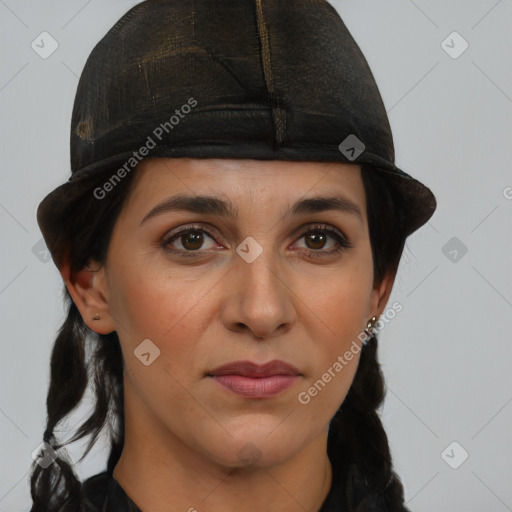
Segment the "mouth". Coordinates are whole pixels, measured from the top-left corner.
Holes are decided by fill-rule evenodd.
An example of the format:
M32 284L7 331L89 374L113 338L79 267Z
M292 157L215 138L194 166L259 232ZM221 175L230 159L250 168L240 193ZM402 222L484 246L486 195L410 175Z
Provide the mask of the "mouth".
M259 365L250 361L235 361L222 366L207 374L207 376L224 389L229 391L239 396L250 398L268 398L281 394L289 388L303 376L296 367L283 361L274 360L263 365Z

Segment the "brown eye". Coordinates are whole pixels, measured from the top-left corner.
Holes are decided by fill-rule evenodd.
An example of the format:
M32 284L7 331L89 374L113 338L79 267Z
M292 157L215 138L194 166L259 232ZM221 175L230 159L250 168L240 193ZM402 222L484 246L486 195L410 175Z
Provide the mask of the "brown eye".
M186 249L191 250L195 250L200 249L204 242L204 237L202 233L193 231L195 232L191 232L184 234L180 235L182 246Z
M177 253L185 253L202 252L201 249L212 249L215 245L213 242L214 240L212 235L202 228L196 228L188 227L172 234L163 241L163 247L172 252ZM212 241L209 247L203 247L209 238Z
M349 240L338 230L328 226L320 225L313 227L301 235L300 239L304 239L305 249L309 256L316 257L324 257L336 254L353 247ZM334 241L334 246L329 249L324 248L329 244L329 240Z
M305 239L310 241L308 245L308 248L317 250L321 249L325 246L327 237L323 233L316 231L312 231L304 235Z

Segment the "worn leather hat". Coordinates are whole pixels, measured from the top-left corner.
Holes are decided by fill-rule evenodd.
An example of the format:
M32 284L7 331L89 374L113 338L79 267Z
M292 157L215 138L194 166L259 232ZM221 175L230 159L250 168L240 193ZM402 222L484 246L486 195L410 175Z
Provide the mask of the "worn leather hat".
M368 164L383 175L397 192L406 217L406 230L409 235L429 220L436 207L435 197L427 187L396 166L391 128L378 88L364 56L335 9L325 0L147 0L130 9L108 32L92 51L81 74L73 108L71 127L71 174L68 181L48 194L38 206L37 220L50 252L71 206L78 196L89 193L91 201L99 201L145 157L242 158L271 160L316 161ZM112 177L102 189L91 190L87 180L106 169L112 169Z

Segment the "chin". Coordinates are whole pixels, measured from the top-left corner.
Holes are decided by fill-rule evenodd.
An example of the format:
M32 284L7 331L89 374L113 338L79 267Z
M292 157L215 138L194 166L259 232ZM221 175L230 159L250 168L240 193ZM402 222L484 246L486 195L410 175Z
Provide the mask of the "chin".
M257 434L253 431L251 435L243 436L238 432L236 438L230 438L223 443L209 449L212 459L216 462L224 466L232 468L244 468L249 469L268 468L277 466L283 464L299 452L306 444L307 440L302 438L298 439L284 428L279 436L276 431L270 437L268 433L273 429L269 429Z

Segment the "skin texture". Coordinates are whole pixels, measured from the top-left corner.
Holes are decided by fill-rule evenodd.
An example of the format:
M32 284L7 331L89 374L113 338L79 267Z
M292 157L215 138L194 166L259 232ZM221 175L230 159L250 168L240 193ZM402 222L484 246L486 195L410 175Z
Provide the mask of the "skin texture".
M372 316L379 316L385 308L395 277L390 275L374 287L365 194L359 166L339 163L159 158L141 162L131 192L115 225L105 267L91 261L90 268L71 275L66 265L60 271L88 327L101 334L117 331L123 350L126 428L124 449L113 475L142 510L161 511L318 511L331 486L332 469L327 454L328 424L346 396L358 366L358 353L305 405L298 400L298 394L308 390L349 348ZM299 368L301 378L280 395L264 399L243 398L221 387L206 374L215 368L233 360L250 360L260 364L278 358ZM238 209L238 217L231 219L183 211L167 211L141 222L145 215L164 199L177 193L214 196L231 200ZM342 194L358 206L363 216L332 210L284 217L293 203L306 197ZM194 256L186 258L165 250L165 242L176 229L190 224L210 230L200 241L181 235L166 246ZM244 260L235 250L249 236L264 250L251 264ZM306 234L316 223L339 230L353 246L329 255L339 244L328 231ZM149 365L144 365L133 351L148 338L161 352Z

